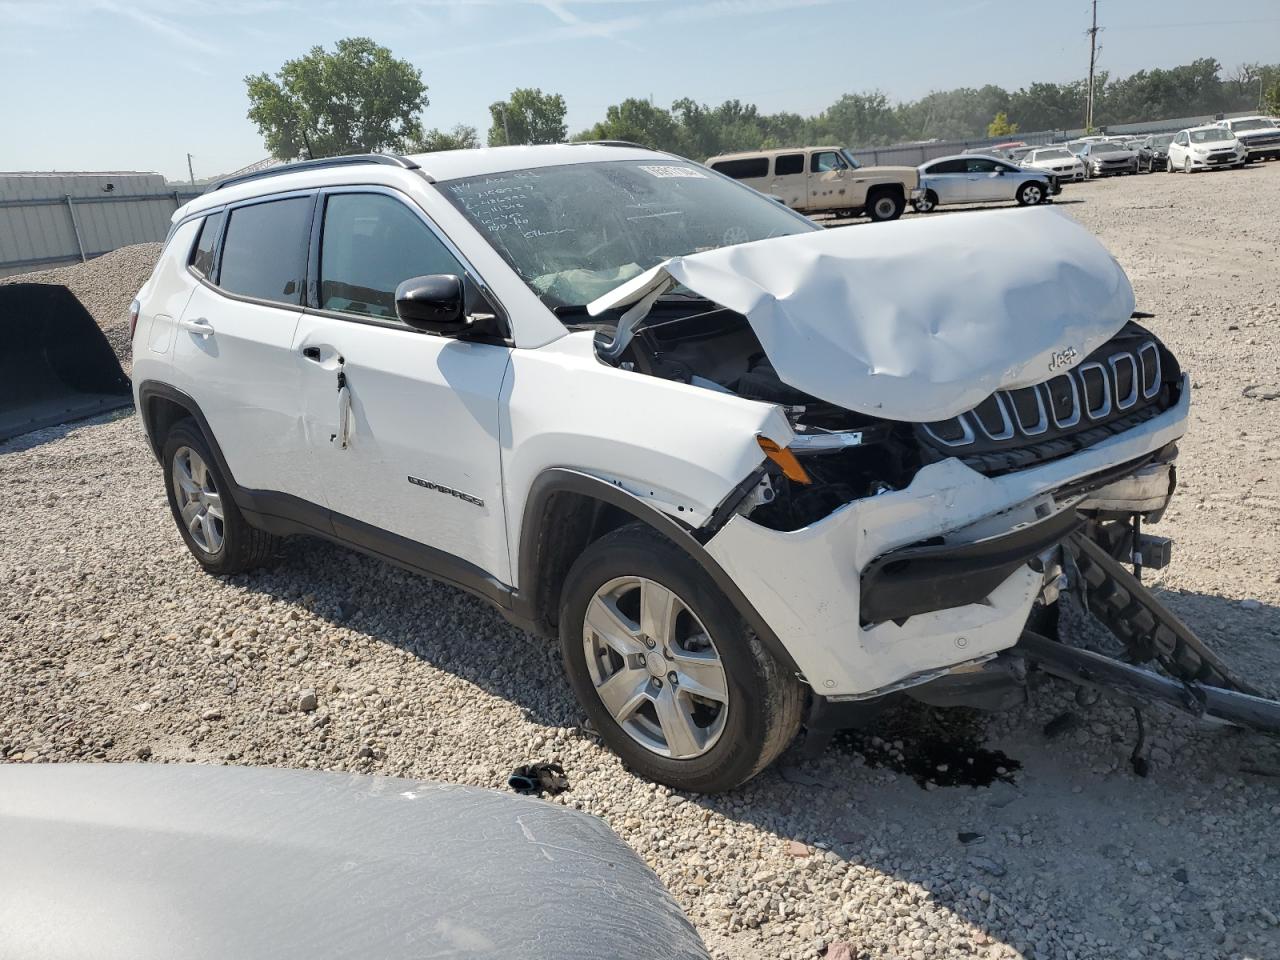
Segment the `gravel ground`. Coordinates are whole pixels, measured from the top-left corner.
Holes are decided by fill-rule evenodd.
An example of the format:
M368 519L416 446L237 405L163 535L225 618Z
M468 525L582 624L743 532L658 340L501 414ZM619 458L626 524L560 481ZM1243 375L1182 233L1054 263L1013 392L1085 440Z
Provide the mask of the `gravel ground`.
M1069 689L1049 682L1026 706L993 718L905 706L862 735L845 737L815 763L796 754L731 796L685 797L634 778L586 732L550 645L516 631L478 600L323 543L291 540L273 570L222 581L201 574L172 527L158 470L131 418L118 418L43 431L0 446L0 754L13 763L94 760L263 764L384 773L501 787L514 765L544 758L563 763L573 790L554 799L604 817L664 880L720 958L1201 958L1280 958L1280 747L1259 737L1148 713L1152 772L1143 780L1130 771L1133 716L1107 703L1080 704ZM1280 204L1280 162L1237 172L1131 178L1069 186L1060 207L1097 232L1130 271L1142 308L1194 377L1197 392L1174 508L1154 532L1176 538L1173 567L1156 579L1167 602L1256 683L1280 693L1280 403L1244 396L1280 390L1280 264L1272 222ZM989 786L940 786L969 768L994 778Z
M134 296L149 277L161 249L159 242L124 247L83 263L43 271L0 278L0 284L17 283L40 283L66 285L88 310L105 334L126 372L132 368L128 327L128 307Z

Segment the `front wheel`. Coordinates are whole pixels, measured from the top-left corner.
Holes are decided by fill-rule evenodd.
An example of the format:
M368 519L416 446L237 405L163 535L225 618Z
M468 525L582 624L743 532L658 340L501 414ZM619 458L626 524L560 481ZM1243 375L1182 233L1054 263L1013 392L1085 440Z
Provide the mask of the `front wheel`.
M918 199L913 201L913 209L918 213L929 213L936 209L938 202L937 194L933 190L928 190L923 196Z
M559 628L565 670L577 698L608 745L639 775L680 790L711 793L732 789L764 770L786 747L799 729L803 696L801 685L770 654L702 567L680 547L643 524L629 524L591 544L571 567L562 594Z
M872 222L884 222L898 219L904 211L905 205L904 199L900 194L886 191L875 194L868 199L867 212Z
M1019 189L1016 196L1017 202L1021 205L1037 205L1043 202L1046 194L1043 185L1038 182L1033 181L1023 184Z
M1183 169L1184 174L1191 174L1193 171L1193 165L1189 156L1184 158Z

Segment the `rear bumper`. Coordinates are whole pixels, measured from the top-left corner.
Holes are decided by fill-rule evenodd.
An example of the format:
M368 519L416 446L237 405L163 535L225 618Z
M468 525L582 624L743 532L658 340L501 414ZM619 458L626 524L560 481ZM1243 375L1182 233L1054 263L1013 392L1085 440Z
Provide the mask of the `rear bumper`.
M1190 398L1189 384L1185 380L1178 403L1152 419L1069 457L997 477L986 477L952 458L922 468L907 488L846 504L817 523L794 531L773 531L737 514L707 542L705 547L784 646L814 691L830 697L863 697L913 678L997 652L1017 643L1045 577L1024 561L1038 542L1003 539L1028 526L1051 541L1055 532L1036 523L1068 511L1073 515L1082 494L1062 492L1100 474L1151 455L1185 434ZM957 605L912 614L903 622L873 619L864 610L863 577L886 578L895 568L874 561L930 540L957 552L935 556L906 555L906 559L936 562L943 575L929 604L955 601ZM947 555L973 562L991 540L992 552L974 564L982 573L966 579L958 562L947 564ZM910 591L891 579L893 597L901 598ZM878 617L895 608L875 608L869 611ZM997 559L995 546L1009 550ZM981 589L988 593L969 603Z

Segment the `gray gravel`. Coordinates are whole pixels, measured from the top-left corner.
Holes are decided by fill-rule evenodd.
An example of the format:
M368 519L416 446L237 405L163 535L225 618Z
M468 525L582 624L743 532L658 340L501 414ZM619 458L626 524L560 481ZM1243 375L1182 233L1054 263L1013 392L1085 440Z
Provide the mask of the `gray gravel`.
M551 646L514 630L488 608L462 594L322 543L292 540L273 570L222 581L205 576L187 554L167 512L159 471L131 418L45 430L0 447L0 755L11 762L114 760L264 764L384 773L501 787L513 766L540 759L562 762L573 788L553 800L601 815L654 868L722 958L1243 958L1280 958L1280 751L1273 741L1151 714L1152 774L1140 780L1129 769L1133 717L1108 703L1079 706L1068 688L1049 683L1029 705L991 719L908 707L890 714L867 738L840 743L814 764L795 755L731 796L685 797L636 779L586 731ZM1248 384L1280 382L1280 271L1273 216L1280 207L1280 162L1234 173L1130 178L1068 187L1062 208L1099 233L1132 274L1140 301L1197 381L1194 423L1184 446L1177 506L1155 531L1177 540L1174 565L1156 580L1175 609L1258 684L1280 690L1280 403L1245 397ZM933 787L867 758L918 755L921 743L976 736L1022 765L988 787Z
M72 291L95 319L107 337L127 373L132 368L128 326L128 305L149 277L161 249L159 242L124 247L83 263L54 269L0 278L0 283L40 283L64 285Z

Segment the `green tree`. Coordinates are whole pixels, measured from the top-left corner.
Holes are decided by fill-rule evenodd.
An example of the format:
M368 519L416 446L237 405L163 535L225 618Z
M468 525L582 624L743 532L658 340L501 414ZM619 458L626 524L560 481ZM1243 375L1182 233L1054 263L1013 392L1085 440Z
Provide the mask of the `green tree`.
M478 148L480 144L476 128L468 125L458 124L448 131L432 128L409 146L408 152L419 153Z
M681 149L681 129L669 110L651 104L648 100L628 98L620 104L608 106L604 120L576 136L575 140L622 140L636 143L653 149L677 152Z
M274 78L264 73L245 77L250 106L247 117L257 125L272 156L283 160L391 150L399 151L422 134L418 116L429 102L420 71L368 38L339 39L333 54L316 45L303 57L286 62Z
M1269 88L1265 90L1263 98L1263 111L1273 117L1280 117L1280 78L1273 82Z
M987 125L987 137L999 137L1012 136L1018 132L1019 126L1017 123L1010 123L1007 114L1003 111L997 113L991 122Z
M884 93L874 91L860 94L845 94L811 122L811 138L815 143L832 144L847 146L882 145L901 139L902 129L900 118Z
M492 146L509 145L563 143L568 135L565 121L566 105L563 96L556 94L545 94L538 88L521 88L513 91L507 100L493 103L490 107L492 123L488 133L488 144Z

